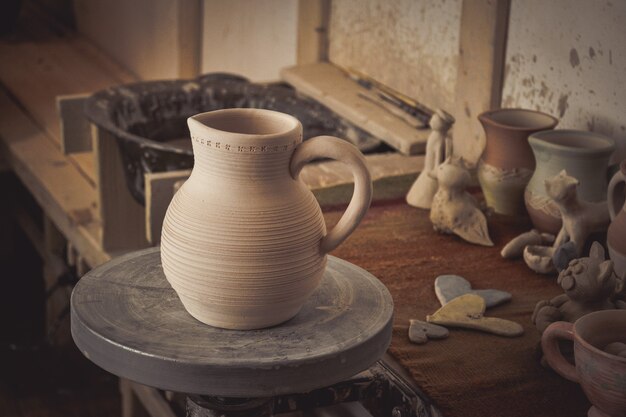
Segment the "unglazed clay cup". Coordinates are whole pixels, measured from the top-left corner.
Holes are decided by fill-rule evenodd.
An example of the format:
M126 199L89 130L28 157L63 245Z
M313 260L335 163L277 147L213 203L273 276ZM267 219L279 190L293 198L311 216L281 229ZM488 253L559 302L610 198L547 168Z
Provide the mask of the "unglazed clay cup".
M562 376L572 381L579 383L590 401L593 405L588 412L589 417L626 417L626 358L605 352L603 348L611 343L618 342L626 342L626 310L604 310L591 313L582 317L573 324L566 322L557 322L550 325L544 332L542 336L542 346L545 357L552 368ZM571 365L560 353L558 343L560 339L571 340L574 344L575 366Z
M234 108L202 113L188 119L194 154L194 165L191 175L174 196L167 210L162 229L161 258L165 276L189 313L201 322L217 327L242 330L263 328L279 324L295 316L321 281L326 265L326 255L348 237L361 221L369 206L372 194L372 183L363 155L350 142L327 136L322 136L302 141L302 124L292 116L270 110ZM329 158L344 162L351 168L355 181L354 194L342 218L328 233L318 201L298 175L306 163L318 158Z
M484 112L478 116L486 135L486 142L484 151L478 165L478 177L487 205L493 208L495 212L507 215L519 215L525 213L524 204L524 190L533 173L535 162L533 155L528 143L528 136L532 133L554 128L559 121L550 115L536 111L523 109L498 109Z

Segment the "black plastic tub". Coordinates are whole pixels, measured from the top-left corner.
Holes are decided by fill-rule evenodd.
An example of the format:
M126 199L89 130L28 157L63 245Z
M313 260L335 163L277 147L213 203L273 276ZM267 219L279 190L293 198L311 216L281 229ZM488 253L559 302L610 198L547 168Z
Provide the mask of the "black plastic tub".
M124 166L127 184L132 195L140 204L145 204L144 174L149 173L192 168L193 156L186 119L195 114L218 109L239 107L269 109L291 114L302 122L305 140L318 135L333 135L350 141L363 152L371 152L383 146L380 140L342 118L323 105L299 94L291 87L283 83L255 84L238 75L219 73L212 73L190 80L149 81L112 87L95 93L87 99L85 106L86 117L99 127L113 134L119 146Z

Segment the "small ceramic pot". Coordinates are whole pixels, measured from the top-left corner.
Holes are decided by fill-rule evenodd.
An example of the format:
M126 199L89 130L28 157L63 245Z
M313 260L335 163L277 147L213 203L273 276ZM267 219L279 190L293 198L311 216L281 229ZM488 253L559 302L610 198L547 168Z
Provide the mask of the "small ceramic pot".
M574 324L566 322L557 322L550 325L542 335L542 346L545 357L552 368L563 377L580 384L587 397L593 405L587 415L591 417L626 417L626 357L613 355L603 350L607 345L616 342L626 342L626 310L605 310L591 313L580 318ZM559 350L558 343L559 339L571 340L574 344L575 366L571 365L562 355Z
M559 121L550 115L535 111L522 109L499 109L485 112L477 116L486 133L486 146L478 166L478 178L488 206L492 207L497 213L509 215L518 215L524 213L524 190L532 175L535 165L535 161L527 140L529 135L536 132L554 128Z
M554 130L531 134L528 140L536 161L536 169L526 188L524 199L528 213L535 228L543 232L558 234L562 224L560 212L556 206L547 195L545 187L545 180L553 177L563 170L580 182L577 191L579 199L589 202L600 202L606 200L607 190L607 181L606 177L609 159L615 147L613 139L594 132L571 130Z
M610 258L613 260L615 271L620 278L626 275L626 192L626 159L620 165L620 170L614 175L609 184L608 191L608 204L611 221L607 234L607 244Z

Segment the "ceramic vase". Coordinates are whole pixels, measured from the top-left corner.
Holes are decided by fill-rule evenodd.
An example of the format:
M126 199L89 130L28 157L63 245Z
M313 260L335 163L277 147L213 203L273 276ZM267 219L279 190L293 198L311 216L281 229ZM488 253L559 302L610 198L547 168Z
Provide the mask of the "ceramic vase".
M626 159L620 165L620 169L612 178L609 184L608 191L608 204L611 221L607 234L607 244L610 258L614 263L615 272L620 277L626 276L626 195Z
M579 384L592 405L588 412L588 417L626 417L626 385L624 381L626 374L626 357L616 355L609 353L607 346L613 343L626 343L626 310L606 310L590 313L578 319L574 324L567 322L556 322L550 325L544 332L541 340L543 352L547 361L554 370L565 378ZM575 365L571 364L561 353L559 349L559 340L573 341Z
M559 121L553 117L540 112L522 109L499 109L485 112L478 116L486 135L486 143L484 151L478 165L478 177L487 205L493 208L495 212L507 215L519 215L524 213L524 190L532 175L535 165L534 157L528 143L528 136L535 132L554 128Z
M547 195L545 187L546 179L554 177L564 169L569 176L576 178L579 182L577 192L580 199L589 202L600 202L606 200L607 192L607 171L609 159L615 147L613 139L597 133L574 130L553 130L532 134L528 139L536 160L536 169L526 188L524 197L527 210L535 229L557 235L562 225L561 215L556 205Z
M323 136L302 142L302 126L298 120L289 115L262 109L224 109L197 115L188 119L195 161L191 175L174 196L167 210L162 229L161 256L164 273L188 312L203 323L227 329L256 329L277 325L295 316L306 300L319 284L326 265L326 254L340 244L356 227L368 209L371 200L372 184L363 156L352 144L336 138ZM347 210L334 228L327 233L319 204L298 175L304 165L315 158L329 158L343 161L351 167L355 180L355 191Z

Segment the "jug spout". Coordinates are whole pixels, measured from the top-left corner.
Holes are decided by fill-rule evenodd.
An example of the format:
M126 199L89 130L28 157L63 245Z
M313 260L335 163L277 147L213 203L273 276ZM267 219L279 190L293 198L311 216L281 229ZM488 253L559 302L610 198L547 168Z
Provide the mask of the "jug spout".
M289 160L294 150L302 140L302 126L297 120L284 114L268 110L256 109L225 109L191 116L187 121L190 129L194 154L194 171L199 171L206 175L226 177L234 179L257 181L289 176Z

